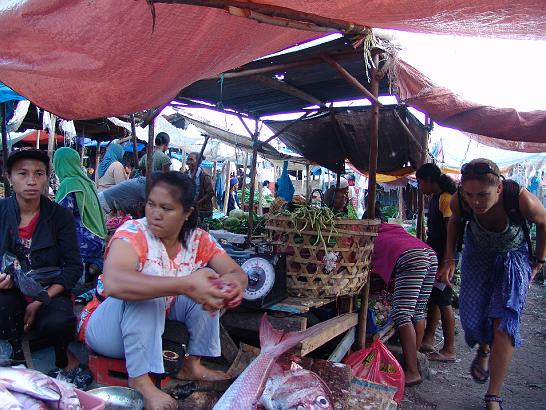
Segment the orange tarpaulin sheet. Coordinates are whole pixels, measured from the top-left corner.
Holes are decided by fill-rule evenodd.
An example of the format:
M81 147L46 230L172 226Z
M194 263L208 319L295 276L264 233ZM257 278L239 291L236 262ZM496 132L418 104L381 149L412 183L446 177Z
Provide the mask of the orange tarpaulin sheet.
M144 0L9 0L1 3L0 10L0 80L39 106L66 119L84 119L118 115L141 111L167 103L183 88L200 79L212 76L293 44L320 36L316 33L257 23L248 19L230 16L223 10L175 4L154 4L155 26L152 20L152 7ZM262 2L378 28L391 28L417 32L489 36L515 38L546 38L546 2L542 0L479 0L465 1L443 0L377 0L364 2L360 0L300 0L266 1Z
M37 140L38 137L39 139L39 143L42 144L47 144L49 138L49 134L48 131L44 131L38 130L24 137L21 141L27 142L28 143L35 144ZM56 134L55 139L57 143L61 143L64 142L64 136L62 135Z

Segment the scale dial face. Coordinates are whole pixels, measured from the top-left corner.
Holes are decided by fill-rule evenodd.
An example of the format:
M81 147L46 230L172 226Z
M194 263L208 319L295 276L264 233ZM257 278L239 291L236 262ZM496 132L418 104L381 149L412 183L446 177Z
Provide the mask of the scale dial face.
M275 279L275 271L273 265L266 259L259 257L253 257L244 262L242 266L241 266L247 275L249 280L248 285L244 292L244 299L249 300L256 300L261 298L269 293L273 287Z

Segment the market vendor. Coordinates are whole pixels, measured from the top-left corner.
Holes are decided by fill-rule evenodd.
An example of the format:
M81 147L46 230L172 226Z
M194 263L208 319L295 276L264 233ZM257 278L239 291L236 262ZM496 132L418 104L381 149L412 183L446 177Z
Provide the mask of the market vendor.
M229 188L228 203L227 209L228 215L231 210L237 209L240 209L240 204L238 195L237 191L238 187L238 178L236 177L232 177L229 182L230 186Z
M102 270L104 249L107 232L104 219L93 181L89 179L81 166L79 154L73 148L63 147L56 150L53 159L53 166L60 183L56 196L56 202L70 211L74 217L80 248L80 252L83 263L95 265Z
M145 218L127 221L116 232L108 246L102 281L97 286L97 296L84 310L80 319L79 334L96 353L109 357L125 358L129 379L129 385L143 393L146 408L176 409L176 402L156 387L147 373L164 373L161 338L166 318L184 322L189 332L188 356L184 360L183 366L177 376L181 379L215 380L228 378L225 373L211 370L201 364L200 356L220 356L219 318L218 309L235 307L240 304L247 281L246 274L205 231L197 228L198 218L195 208L195 186L190 177L179 172L166 172L154 177L146 203Z
M104 215L117 211L121 211L134 217L138 218L143 216L146 199L146 177L140 176L120 183L104 191L98 193L98 198ZM152 173L153 178L156 173Z
M335 191L332 203L330 207L337 216L342 216L347 217L349 214L348 206L349 202L347 195L347 191L343 189L335 190Z
M340 191L345 195L347 203L349 200L349 184L346 178L340 177L339 187L333 186L329 187L323 194L325 205L329 207L332 207L335 199L336 193Z
M152 157L152 172L169 172L172 162L170 158L165 152L169 149L170 139L169 135L165 132L161 132L156 135L154 142L155 142L154 150ZM142 174L145 174L147 165L147 154L144 154L140 160L139 159L138 167L142 172Z
M105 155L99 165L98 172L97 191L99 192L103 191L124 181L127 180L127 174L126 169L122 163L124 153L124 149L122 145L117 143L111 143L108 147Z
M24 271L47 267L56 267L61 271L46 282L40 284L47 290L50 300L40 301L29 295L24 295L12 276L0 273L0 339L9 340L13 347L15 360L24 359L21 347L21 339L24 332L34 331L39 337L50 338L54 341L55 364L58 368L54 373L62 372L65 379L75 383L81 388L87 387L79 383L86 370L79 366L78 360L68 349L68 345L74 338L76 321L71 300L71 291L83 272L74 218L68 210L50 200L42 194L47 186L49 178L49 157L43 151L32 149L17 151L11 154L6 165L8 178L13 190L13 195L0 201L0 259L10 253L16 257Z
M203 219L212 217L213 213L213 205L212 200L214 196L214 188L212 183L212 179L209 173L200 166L200 164L205 158L201 156L201 154L197 152L191 152L188 156L186 163L188 167L187 174L192 178L196 185L196 209L198 213L200 225L201 223L202 225Z
M423 381L417 367L417 353L424 335L427 310L427 305L431 292L438 266L435 253L430 246L406 232L400 225L383 223L375 240L372 261L373 271L381 276L385 283L394 282L394 288L391 315L400 337L405 363L405 378L406 386L417 385Z

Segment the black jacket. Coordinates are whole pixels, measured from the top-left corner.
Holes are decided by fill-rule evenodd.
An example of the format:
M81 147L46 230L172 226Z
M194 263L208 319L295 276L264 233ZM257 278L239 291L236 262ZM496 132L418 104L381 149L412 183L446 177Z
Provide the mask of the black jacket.
M239 208L240 209L241 208L239 200L237 191L234 191L229 193L228 198L228 205L227 209L228 215L231 210L233 210ZM237 208L236 207L237 204Z
M51 266L57 266L61 268L62 272L54 282L62 285L66 292L70 292L84 271L79 249L79 241L77 236L74 218L70 211L42 196L40 206L40 216L32 238L30 253L30 264L33 269ZM17 231L21 215L14 195L6 199L0 200L0 258L7 251L14 253L14 249L18 236Z

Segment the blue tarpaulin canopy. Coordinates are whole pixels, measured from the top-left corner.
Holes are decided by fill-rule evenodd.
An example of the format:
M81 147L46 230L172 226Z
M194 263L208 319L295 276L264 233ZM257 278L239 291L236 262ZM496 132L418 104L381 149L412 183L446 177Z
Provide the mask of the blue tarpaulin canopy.
M5 101L21 100L25 100L26 98L18 94L4 84L0 82L0 103L7 102Z

